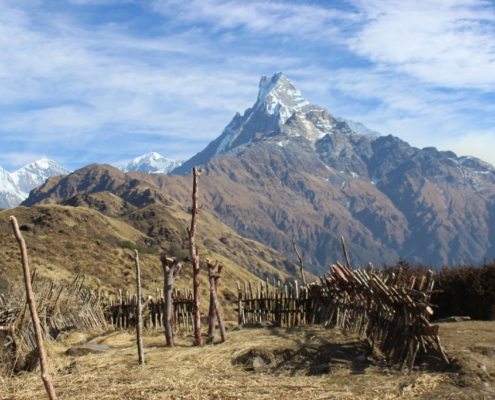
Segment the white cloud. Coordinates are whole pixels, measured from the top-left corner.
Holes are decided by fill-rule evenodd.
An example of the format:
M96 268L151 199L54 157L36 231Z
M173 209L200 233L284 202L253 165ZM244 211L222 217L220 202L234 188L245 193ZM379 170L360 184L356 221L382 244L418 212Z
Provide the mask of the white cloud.
M337 27L332 23L336 20L345 19L354 19L354 15L333 9L310 4L274 1L250 1L240 2L236 1L202 0L179 1L175 0L155 0L153 4L153 9L160 12L173 15L178 20L190 22L206 22L212 24L216 30L230 30L241 28L247 31L258 34L281 34L295 36L316 35L321 38L326 35L339 33Z
M349 41L351 49L388 69L401 71L426 82L439 86L454 88L476 88L487 90L495 90L495 11L488 2L471 0L426 0L419 2L415 0L371 0L358 3L368 19L360 33Z

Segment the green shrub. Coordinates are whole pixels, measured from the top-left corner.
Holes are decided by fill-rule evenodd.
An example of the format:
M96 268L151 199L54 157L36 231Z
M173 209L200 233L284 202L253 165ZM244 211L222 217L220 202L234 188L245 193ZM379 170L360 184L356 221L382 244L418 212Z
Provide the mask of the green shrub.
M490 320L494 319L495 305L495 260L489 263L485 261L481 266L465 265L455 268L444 266L441 271L437 276L437 289L444 291L437 294L431 299L439 306L438 313L438 318L453 316L469 316L473 319L482 320Z
M458 267L443 266L440 271L435 274L435 290L440 291L432 294L431 303L436 305L434 319L440 319L452 316L467 316L477 320L495 320L495 260L488 262L484 262L481 266L469 265L462 265ZM401 259L397 264L390 266L383 265L385 269L396 273L401 268L401 280L406 282L411 274L420 275L425 274L429 268L421 264L413 264Z

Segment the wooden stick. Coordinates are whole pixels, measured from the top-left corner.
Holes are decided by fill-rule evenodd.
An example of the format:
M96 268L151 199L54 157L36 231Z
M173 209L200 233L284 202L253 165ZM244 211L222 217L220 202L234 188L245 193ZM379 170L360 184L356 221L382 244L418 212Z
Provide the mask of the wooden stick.
M57 398L48 369L48 365L45 351L39 319L37 313L33 290L32 291L31 281L28 258L25 242L21 234L16 218L12 215L10 218L16 239L19 245L21 252L21 260L23 268L27 300L31 314L40 358L41 370L41 377L50 400L57 400Z
M136 284L137 316L137 326L136 333L137 337L138 359L139 365L145 365L143 346L142 330L143 330L142 312L144 307L141 303L141 279L139 258L139 254L137 249L135 249L135 254L133 258L135 262L136 270Z
M161 258L165 281L164 288L164 293L165 297L164 304L164 316L165 334L168 347L174 347L173 330L172 318L173 316L173 302L172 298L173 286L181 268L181 264L174 258L170 258L163 255Z
M292 240L292 243L297 256L299 260L301 277L302 279L303 286L306 286L306 282L304 272L304 259L305 255L303 252L302 257L298 251L296 244L294 240Z
M344 236L341 237L341 242L343 251L346 261L347 266L350 270L351 269L350 262L347 251L344 239Z
M195 238L197 227L197 222L199 210L198 203L198 199L199 179L203 171L197 171L196 166L193 169L193 182L192 205L191 214L192 212L191 225L190 230L188 227L189 241L189 246L193 267L193 277L194 299L194 319L193 317L194 325L194 329L195 345L200 346L204 343L201 334L201 324L200 305L201 301L200 292L200 283L199 274L200 270L199 251L195 243Z
M208 262L209 277L210 285L210 297L213 303L214 311L216 315L216 319L218 320L222 341L224 343L227 339L226 331L223 319L221 313L220 305L217 296L218 280L223 269L223 266L218 260L214 262ZM214 334L215 320L212 314L209 325L211 330L210 336Z

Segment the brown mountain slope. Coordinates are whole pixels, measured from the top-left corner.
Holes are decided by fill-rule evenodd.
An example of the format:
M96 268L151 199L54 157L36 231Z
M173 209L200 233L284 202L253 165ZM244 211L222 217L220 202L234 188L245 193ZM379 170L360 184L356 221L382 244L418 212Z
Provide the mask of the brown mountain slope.
M53 204L59 201L81 193L95 193L103 191L107 191L111 192L129 180L123 172L109 165L91 164L72 173L66 176L59 176L48 179L43 185L31 191L29 198L21 204L28 207L37 204Z
M101 165L93 164L75 172L59 180L58 184L50 187L48 191L44 191L43 186L32 192L30 198L24 204L31 204L37 202L41 204L56 203L64 200L63 204L84 204L88 207L88 197L63 200L63 195L73 196L98 193L98 189L102 187L110 188L119 197L137 207L141 207L146 204L161 204L177 219L176 213L181 213L181 221L184 227L189 223L188 207L177 202L171 195L178 197L186 203L190 203L190 186L188 177L177 177L173 178L159 174L130 173L126 174L112 167ZM233 230L214 218L209 213L203 212L200 217L205 219L198 227L200 234L203 233L210 241L204 244L205 248L217 249L219 253L239 263L257 275L263 277L275 277L284 281L290 276L298 276L295 265L270 248L240 237ZM154 209L147 214L139 210L126 216L124 220L156 240L162 241L160 231L165 232L163 225L163 218L170 218L166 211L163 214L160 210ZM205 180L205 184L201 183L200 195L205 209L212 209L210 205L203 203L208 199L206 190L209 180ZM95 196L90 206L99 209L98 200ZM167 226L176 226L176 220L170 222ZM103 179L102 184L96 183L97 179ZM182 242L180 248L188 248ZM256 261L250 260L255 255ZM163 190L156 188L159 184ZM114 200L107 199L111 202L117 202ZM185 237L183 233L178 236Z

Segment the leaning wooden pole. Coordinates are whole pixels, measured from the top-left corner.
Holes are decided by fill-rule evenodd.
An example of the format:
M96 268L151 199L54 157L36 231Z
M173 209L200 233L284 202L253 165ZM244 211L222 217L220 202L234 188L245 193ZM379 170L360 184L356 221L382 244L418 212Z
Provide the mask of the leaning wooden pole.
M164 313L164 321L166 342L168 347L175 347L174 341L173 326L172 320L173 316L173 300L172 298L173 286L181 268L181 264L174 258L162 256L161 259L164 275L164 304L165 308Z
M48 365L45 351L39 319L37 313L33 290L32 289L28 258L25 242L20 232L16 218L12 215L10 218L16 239L19 245L21 252L21 260L23 268L27 300L30 310L40 356L41 372L41 377L43 381L50 400L56 400L57 398L52 382L48 369Z
M143 346L142 330L143 330L142 312L143 310L141 290L141 277L139 257L139 253L137 249L134 249L135 253L134 258L136 269L136 282L137 320L137 328L136 333L137 337L138 359L139 365L145 365Z
M193 281L194 303L193 315L195 343L197 346L201 346L203 342L201 334L201 324L200 305L201 301L200 294L200 280L199 275L200 269L199 250L195 243L195 239L197 226L197 222L199 210L198 203L198 197L199 179L203 171L198 171L195 166L193 169L193 182L192 205L192 211L191 226L188 230L189 238L189 246L193 267Z
M347 251L345 243L344 236L341 237L341 242L344 255L346 262L347 267L350 269L351 269L350 262Z
M300 272L303 285L304 286L308 285L307 284L305 279L304 270L304 258L305 256L303 252L302 256L301 256L297 248L296 244L294 240L292 240L292 243L297 256L299 260L300 268Z

